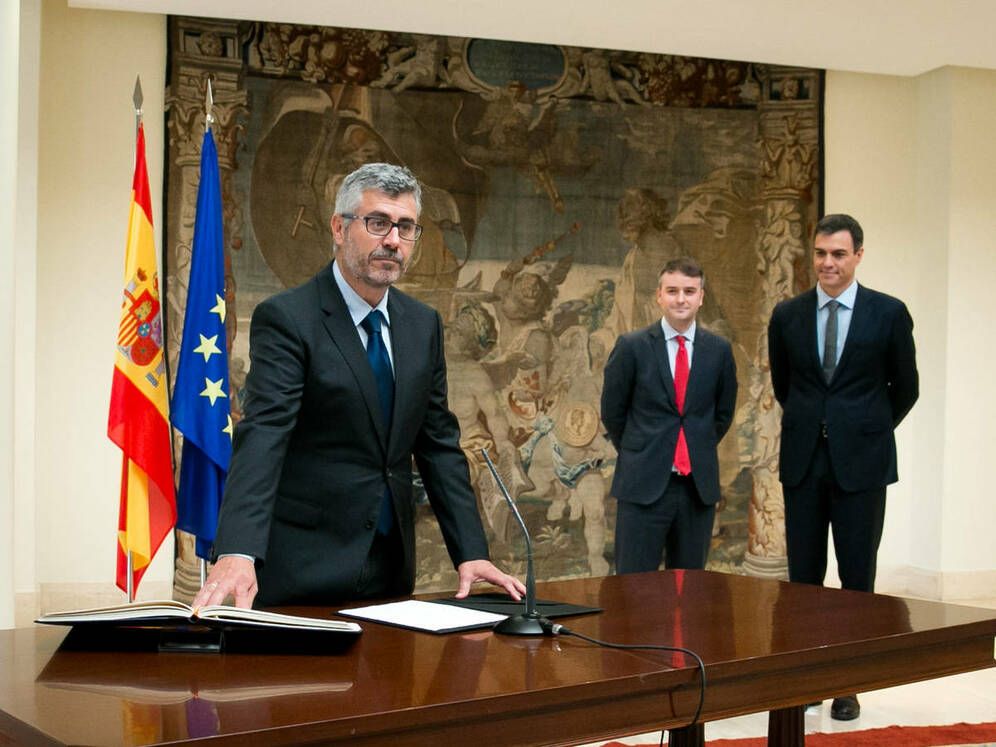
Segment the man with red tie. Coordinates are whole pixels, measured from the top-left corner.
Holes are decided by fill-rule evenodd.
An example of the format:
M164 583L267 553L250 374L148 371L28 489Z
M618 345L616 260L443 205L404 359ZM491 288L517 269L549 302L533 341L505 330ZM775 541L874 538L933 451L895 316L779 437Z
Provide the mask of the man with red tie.
M704 275L700 266L688 257L669 260L660 273L656 299L664 314L659 322L619 337L606 365L600 415L618 455L611 492L618 501L615 541L616 572L622 573L656 570L663 560L666 568L704 568L707 559L716 505L720 499L717 446L733 420L737 391L736 369L730 342L698 326L695 319L704 298Z

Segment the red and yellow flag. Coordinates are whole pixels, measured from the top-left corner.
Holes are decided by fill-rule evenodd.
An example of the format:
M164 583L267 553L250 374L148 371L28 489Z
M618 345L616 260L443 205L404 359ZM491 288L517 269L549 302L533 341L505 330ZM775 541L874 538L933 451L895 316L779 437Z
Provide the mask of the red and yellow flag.
M151 203L145 156L144 126L139 124L125 261L124 286L109 412L108 436L123 452L119 517L116 582L122 590L127 590L127 553L133 553L133 591L137 591L140 580L159 547L176 522L176 507L167 406L168 398L156 253L154 243Z

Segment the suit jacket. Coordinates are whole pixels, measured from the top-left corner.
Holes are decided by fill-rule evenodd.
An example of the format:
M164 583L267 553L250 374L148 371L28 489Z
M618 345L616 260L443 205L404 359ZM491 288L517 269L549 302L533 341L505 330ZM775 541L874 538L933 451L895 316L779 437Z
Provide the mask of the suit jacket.
M883 487L898 480L894 430L918 399L918 384L911 316L902 301L859 285L847 337L831 382L825 382L817 340L817 296L815 288L778 304L773 312L768 331L770 370L775 395L783 408L780 465L780 480L790 487L800 484L811 462L822 427L826 423L829 451L836 481L842 489L853 492Z
M662 496L672 475L673 459L680 427L683 423L691 461L693 479L703 502L711 506L720 500L717 445L729 428L734 414L737 390L736 367L729 342L697 326L683 416L679 415L665 337L660 323L620 336L606 364L601 407L602 420L618 455L611 493L619 500L648 505Z
M383 494L389 487L403 542L404 566L398 569L413 589L415 573L415 504L412 483L413 455L454 565L488 556L487 545L459 438L459 425L448 407L442 324L438 312L393 288L388 303L396 385L391 432L385 428L372 370L330 266L302 286L276 295L256 306L250 332L251 367L246 381L244 417L235 429L233 453L215 541L215 554L242 553L256 557L260 606L350 599L372 543Z

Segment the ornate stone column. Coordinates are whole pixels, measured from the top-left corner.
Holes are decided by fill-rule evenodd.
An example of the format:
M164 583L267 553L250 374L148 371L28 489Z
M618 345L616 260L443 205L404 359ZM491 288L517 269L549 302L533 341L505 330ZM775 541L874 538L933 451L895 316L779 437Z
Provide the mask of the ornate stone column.
M744 569L749 575L787 579L787 564L782 490L778 477L781 410L774 398L768 363L768 342L766 324L777 302L793 295L810 284L811 273L808 260L808 237L817 209L810 186L820 166L818 157L819 125L818 116L811 102L818 90L819 79L817 71L770 67L764 83L764 94L761 102L762 198L764 217L757 249L759 274L762 292L758 312L765 325L759 337L749 381L750 400L754 406L752 494L748 512L749 534Z
M242 43L237 22L175 17L170 19L169 32L173 39L174 51L170 69L170 83L166 92L167 125L169 134L168 164L170 169L178 169L180 177L169 179L168 205L172 207L166 218L170 243L165 248L167 293L167 352L171 375L175 377L183 329L200 168L201 145L205 128L205 105L207 81L211 80L214 102L212 127L218 151L224 216L226 285L226 330L230 354L235 333L236 315L234 279L231 270L230 250L240 247L242 217L232 196L232 176L237 167L236 154L244 130L243 121L248 116L247 95L244 86ZM188 602L200 586L200 562L195 553L194 537L177 529L177 556L175 561L174 598ZM178 434L173 444L178 470L182 439ZM238 402L234 392L229 401ZM233 410L233 419L240 414Z

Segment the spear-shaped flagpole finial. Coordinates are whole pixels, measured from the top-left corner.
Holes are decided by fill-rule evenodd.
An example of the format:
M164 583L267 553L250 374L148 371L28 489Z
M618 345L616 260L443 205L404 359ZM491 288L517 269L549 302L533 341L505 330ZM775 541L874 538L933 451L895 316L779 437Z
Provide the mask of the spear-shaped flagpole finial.
M207 79L205 106L205 125L206 131L210 131L215 119L213 115L213 94L211 80L209 76Z
M140 75L137 75L133 96L133 101L135 110L136 122L136 130L137 130L142 118L142 107L144 99L143 97L140 79Z

